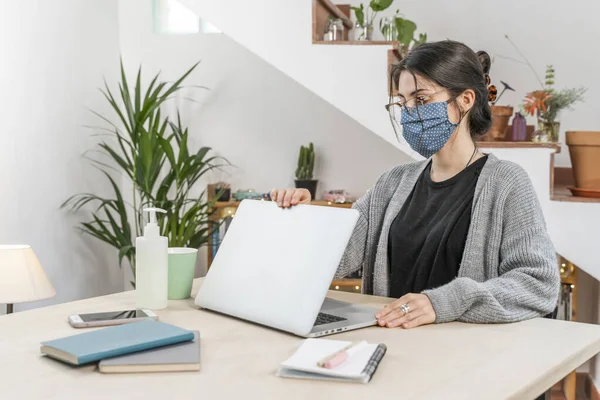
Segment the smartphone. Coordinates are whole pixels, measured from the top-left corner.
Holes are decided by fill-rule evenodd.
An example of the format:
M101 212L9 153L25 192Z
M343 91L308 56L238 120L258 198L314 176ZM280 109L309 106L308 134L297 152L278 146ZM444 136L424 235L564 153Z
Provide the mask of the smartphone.
M149 319L157 320L158 316L153 311L146 309L138 309L134 310L128 310L83 314L78 314L69 316L68 319L70 325L76 328L96 327L105 326L117 325Z

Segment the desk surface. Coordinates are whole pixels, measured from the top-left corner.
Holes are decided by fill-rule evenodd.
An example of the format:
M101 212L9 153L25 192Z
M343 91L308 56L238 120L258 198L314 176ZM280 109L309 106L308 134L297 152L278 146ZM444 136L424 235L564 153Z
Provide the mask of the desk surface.
M87 400L115 398L172 400L198 398L210 399L249 398L290 399L353 398L452 399L530 399L539 394L600 351L600 326L540 319L505 325L479 325L455 323L427 326L411 330L391 329L375 327L334 335L329 338L387 343L388 351L371 382L367 385L285 379L274 376L277 366L293 352L302 339L287 334L195 308L192 300L171 301L168 308L158 312L160 320L189 329L199 329L201 336L201 372L120 375L102 375L92 366L74 368L41 356L39 350L39 342L81 332L67 325L66 317L71 314L135 308L134 292L124 292L0 317L0 399L60 399L83 398ZM380 307L390 299L331 291L331 297ZM202 281L196 280L194 293Z

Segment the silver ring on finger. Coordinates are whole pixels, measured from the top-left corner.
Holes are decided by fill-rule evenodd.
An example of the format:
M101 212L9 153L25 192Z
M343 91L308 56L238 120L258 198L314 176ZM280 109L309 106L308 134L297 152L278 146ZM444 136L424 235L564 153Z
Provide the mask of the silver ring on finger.
M409 305L405 303L406 304L402 304L400 308L404 315L408 314L410 311L410 307Z

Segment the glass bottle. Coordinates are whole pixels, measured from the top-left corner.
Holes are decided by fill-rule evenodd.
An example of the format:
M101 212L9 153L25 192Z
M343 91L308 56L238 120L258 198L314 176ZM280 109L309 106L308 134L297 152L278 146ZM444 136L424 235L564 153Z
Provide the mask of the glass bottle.
M393 41L397 40L397 35L398 37L396 23L395 24L396 19L395 16L391 16L389 17L385 17L380 20L380 30L383 35L385 41Z
M343 41L344 29L343 19L333 19L330 24L329 30L330 34L330 40L333 41Z

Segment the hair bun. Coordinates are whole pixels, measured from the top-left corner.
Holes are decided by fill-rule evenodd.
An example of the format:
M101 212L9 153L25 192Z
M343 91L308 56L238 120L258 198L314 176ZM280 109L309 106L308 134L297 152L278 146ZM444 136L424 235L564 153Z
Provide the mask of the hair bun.
M489 74L491 66L491 59L488 53L484 51L479 51L476 53L483 70L484 74L485 75Z

